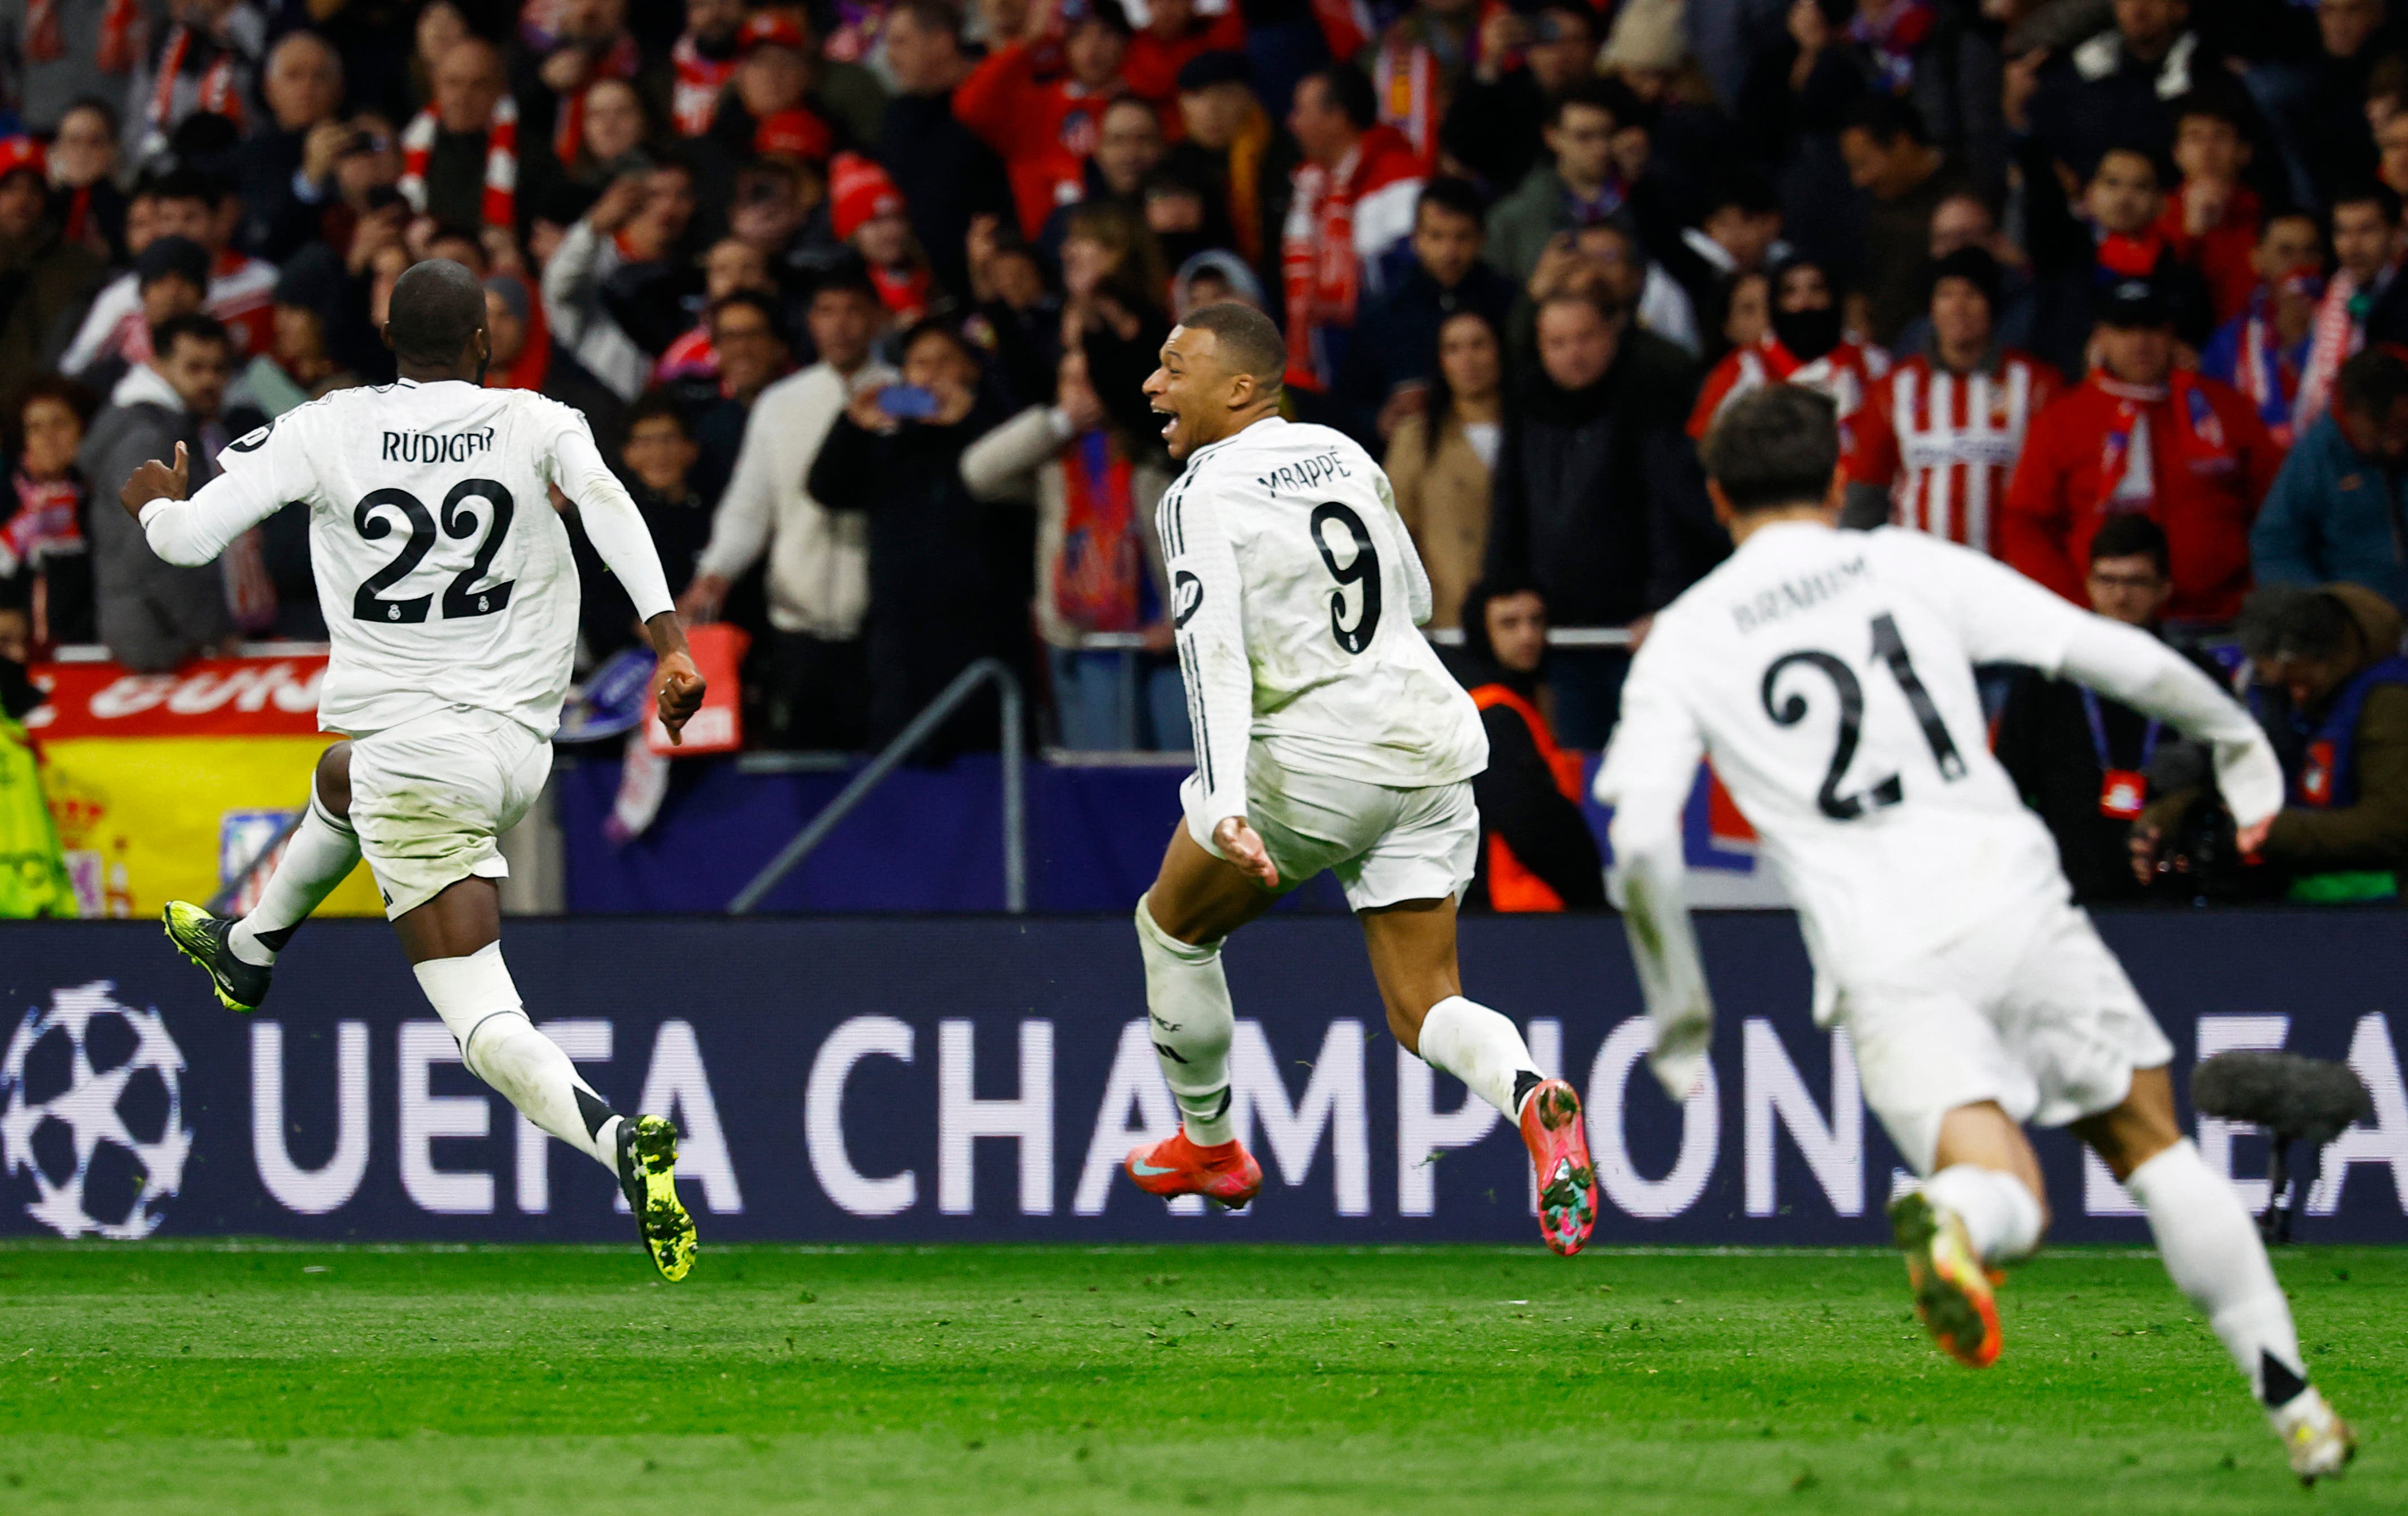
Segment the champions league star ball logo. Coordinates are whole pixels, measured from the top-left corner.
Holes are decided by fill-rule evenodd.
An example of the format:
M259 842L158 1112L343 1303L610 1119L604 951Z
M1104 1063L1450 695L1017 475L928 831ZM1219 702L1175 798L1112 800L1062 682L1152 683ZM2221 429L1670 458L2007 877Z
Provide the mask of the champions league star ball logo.
M50 1010L27 1009L0 1062L0 1171L11 1180L30 1175L38 1195L24 1207L27 1215L64 1237L139 1238L153 1233L165 1219L161 1205L178 1192L193 1139L181 1112L180 1077L185 1061L158 1014L117 1002L112 981L54 990Z

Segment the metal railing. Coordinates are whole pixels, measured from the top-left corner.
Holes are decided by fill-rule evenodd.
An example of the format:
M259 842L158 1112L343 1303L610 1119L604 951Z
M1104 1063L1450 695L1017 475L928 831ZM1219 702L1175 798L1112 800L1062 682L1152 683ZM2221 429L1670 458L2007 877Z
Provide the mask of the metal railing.
M1003 801L1003 861L1006 910L1014 915L1026 913L1026 879L1025 780L1025 700L1019 681L1000 660L986 657L968 666L898 734L748 883L726 908L729 916L750 915L764 897L801 863L900 765L924 744L983 684L994 683L999 695Z

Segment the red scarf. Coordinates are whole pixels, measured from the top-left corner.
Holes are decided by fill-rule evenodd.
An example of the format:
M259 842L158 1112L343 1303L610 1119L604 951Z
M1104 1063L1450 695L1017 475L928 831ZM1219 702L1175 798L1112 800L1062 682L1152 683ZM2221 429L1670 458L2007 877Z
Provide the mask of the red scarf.
M1438 152L1438 129L1445 108L1441 72L1436 54L1426 45L1396 39L1382 47L1376 56L1373 68L1379 121L1401 131L1425 163L1435 165Z
M1346 327L1354 325L1360 290L1360 267L1353 233L1355 204L1364 192L1364 170L1379 151L1398 137L1393 127L1373 126L1332 170L1309 162L1297 166L1294 176L1294 200L1281 247L1290 360L1285 383L1316 393L1326 385L1314 342L1316 327Z
M2221 422L2194 374L2177 368L2165 385L2129 385L2098 371L2089 381L2118 402L2115 416L2101 439L2100 505L2102 510L2117 510L2116 494L2128 464L2136 432L2144 424L2158 419L2148 410L2161 405L2179 429L2174 437L2163 437L2153 426L2149 438L2153 476L2150 497L2130 510L2153 507L2158 496L2154 479L2165 477L2176 459L2194 472L2227 471L2236 462Z
M200 39L206 51L195 58L192 51L196 33L179 22L171 26L163 48L147 120L164 135L175 121L174 98L177 82L188 62L197 62L199 70L194 110L224 116L239 128L248 125L236 68L239 56L233 49L221 46L205 36Z
M924 267L912 264L899 269L872 265L868 272L883 304L898 321L907 325L915 322L926 313L933 291L930 271Z
M488 138L480 217L485 224L513 229L515 223L516 143L518 114L515 101L506 93L497 100L487 126ZM427 197L425 174L441 124L431 106L415 116L402 134L404 166L398 188L415 212L425 213Z
M64 239L69 243L79 243L84 239L90 216L93 192L90 184L75 188L70 194L64 224Z
M635 78L640 60L633 37L623 34L607 56L597 63L584 84L559 103L553 144L554 160L565 166L573 163L580 145L587 94L595 83L609 79L625 79Z
M548 328L544 323L540 296L531 290L523 343L520 354L508 368L489 368L484 387L525 390L540 393L547 380L552 349Z
M2315 322L2310 351L2300 383L2294 411L2296 425L2301 426L2323 413L2342 365L2365 345L2364 319L2372 301L2371 294L2362 296L2356 276L2346 269L2338 269L2329 279ZM2398 277L2398 265L2394 266L2390 276Z
M108 0L101 18L98 44L98 66L104 73L122 74L131 71L137 51L136 32L140 21L138 0ZM57 12L58 0L27 0L24 52L30 62L53 62L64 56L64 47Z
M680 36L671 52L675 74L672 114L675 128L681 136L699 137L708 133L722 92L736 71L739 58L732 54L722 61L704 56L691 32Z
M2278 446L2287 449L2295 437L2294 403L2303 376L2275 329L2271 316L2279 290L2262 287L2245 309L2238 344L2232 382L2268 424ZM2284 283L2302 282L2314 293L2314 275L2292 275Z
M1130 631L1138 628L1141 554L1136 532L1130 462L1101 430L1079 436L1062 456L1065 499L1064 535L1055 566L1054 594L1055 610L1068 625L1085 632Z
M0 525L0 576L11 576L23 566L36 565L52 550L79 547L83 541L78 519L78 509L83 495L82 485L72 478L45 481L33 480L21 469L14 474L15 513Z
M2101 239L2097 248L2096 262L2100 267L2124 278L2146 279L2152 275L2166 249L2166 241L2153 227L2141 235L2111 234Z

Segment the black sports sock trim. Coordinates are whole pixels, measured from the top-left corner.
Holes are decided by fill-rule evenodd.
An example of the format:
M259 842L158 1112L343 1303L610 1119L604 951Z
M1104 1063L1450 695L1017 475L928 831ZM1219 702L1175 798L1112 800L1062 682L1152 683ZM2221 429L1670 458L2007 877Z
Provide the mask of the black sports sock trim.
M609 1104L588 1090L579 1087L574 1091L580 1117L584 1122L590 1137L598 1137L599 1128L619 1114Z
M280 954L297 929L298 922L284 928L254 932L255 940L269 950Z
M2271 1352L2261 1350L2261 1400L2268 1408L2278 1408L2293 1400L2308 1388L2306 1379L2272 1356Z
M1517 1118L1525 1102L1532 1090L1544 1081L1543 1076L1527 1069L1517 1072L1512 1091L1512 1103Z

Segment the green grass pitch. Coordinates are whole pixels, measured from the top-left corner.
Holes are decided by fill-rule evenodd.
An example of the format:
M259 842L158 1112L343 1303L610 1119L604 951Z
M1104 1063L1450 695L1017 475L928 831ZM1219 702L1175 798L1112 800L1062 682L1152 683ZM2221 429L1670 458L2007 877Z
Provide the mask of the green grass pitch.
M2020 1269L2006 1296L2007 1356L1981 1374L1939 1359L1910 1318L1898 1262L1881 1253L1596 1252L1569 1263L1529 1249L710 1248L684 1286L658 1284L635 1249L11 1245L0 1257L0 1511L274 1512L587 1512L632 1509L666 1516L763 1510L1134 1512L1894 1511L2114 1513L2407 1510L2408 1250L2304 1249L2279 1259L2319 1381L2362 1433L2362 1454L2347 1480L2300 1493L2216 1343L2143 1251L2063 1249Z

